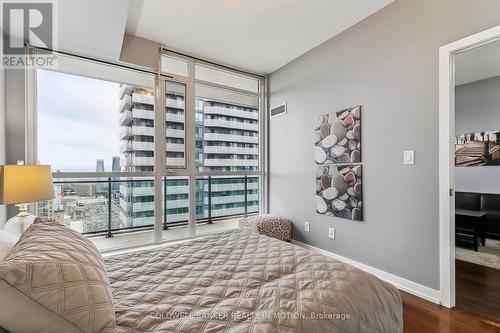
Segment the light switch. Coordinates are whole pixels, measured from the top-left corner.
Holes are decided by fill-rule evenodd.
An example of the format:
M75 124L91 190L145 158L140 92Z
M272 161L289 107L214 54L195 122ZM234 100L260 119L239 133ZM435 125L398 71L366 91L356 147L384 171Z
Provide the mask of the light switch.
M406 150L408 151L404 151L404 164L407 165L411 165L415 164L414 150Z
M304 224L305 230L307 232L311 231L310 230L310 225L308 221L307 220Z

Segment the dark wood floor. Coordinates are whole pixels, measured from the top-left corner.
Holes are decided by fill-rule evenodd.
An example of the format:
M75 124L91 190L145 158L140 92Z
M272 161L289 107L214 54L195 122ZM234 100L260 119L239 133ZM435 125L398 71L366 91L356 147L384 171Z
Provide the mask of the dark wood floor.
M456 265L457 307L453 309L442 307L401 291L404 311L404 333L477 333L481 332L488 333L492 332L500 333L500 271L493 269L457 260Z
M495 269L459 260L456 260L456 308L461 311L490 322L497 323L500 327L500 270Z

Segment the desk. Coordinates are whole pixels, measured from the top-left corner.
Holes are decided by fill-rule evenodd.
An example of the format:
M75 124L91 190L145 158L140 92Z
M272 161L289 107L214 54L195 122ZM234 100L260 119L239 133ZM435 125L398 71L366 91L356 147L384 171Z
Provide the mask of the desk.
M485 223L484 218L488 213L484 211L480 211L461 209L455 209L456 221L455 226L456 232L456 238L457 242L462 238L473 238L473 245L474 251L478 252L478 236L481 240L481 245L485 246Z

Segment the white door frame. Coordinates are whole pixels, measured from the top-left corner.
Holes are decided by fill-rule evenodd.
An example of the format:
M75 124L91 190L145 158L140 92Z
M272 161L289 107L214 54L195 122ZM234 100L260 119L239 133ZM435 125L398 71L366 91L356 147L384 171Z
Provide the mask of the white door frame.
M455 113L455 55L460 53L500 39L500 25L440 47L439 52L439 232L440 272L440 301L442 305L450 308L455 306L455 216L454 193L455 188L454 151L455 123L454 119Z

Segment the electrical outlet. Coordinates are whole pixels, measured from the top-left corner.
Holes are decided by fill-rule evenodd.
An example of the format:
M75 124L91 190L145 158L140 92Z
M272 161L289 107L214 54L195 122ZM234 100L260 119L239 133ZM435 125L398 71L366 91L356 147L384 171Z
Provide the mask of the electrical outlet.
M333 239L335 239L335 229L332 227L331 226L328 230L328 238Z
M406 165L411 165L415 164L415 151L413 150L407 150L409 151L404 151L404 162L402 162Z
M310 224L307 220L304 224L305 231L308 232L310 231Z

